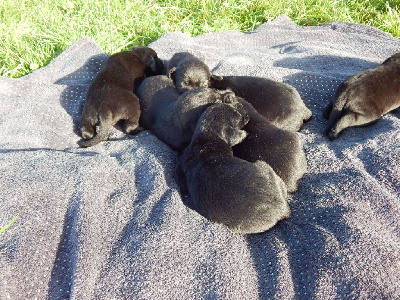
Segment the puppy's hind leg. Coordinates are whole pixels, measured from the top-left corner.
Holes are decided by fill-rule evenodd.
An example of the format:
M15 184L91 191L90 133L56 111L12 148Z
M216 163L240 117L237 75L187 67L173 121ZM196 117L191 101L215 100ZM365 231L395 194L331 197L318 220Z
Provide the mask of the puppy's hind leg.
M333 108L333 104L330 102L325 108L323 112L323 115L325 119L329 119L330 114Z
M92 119L86 117L82 117L80 125L80 129L82 138L87 140L92 138L93 137L95 133L95 129L97 120L95 121Z
M123 127L125 132L130 135L133 135L138 133L144 130L144 128L140 127L139 126L139 118L135 116L136 117L132 117L124 121Z
M106 114L108 115L104 117L100 116L99 125L99 130L95 136L90 139L82 141L78 141L78 145L81 147L90 147L95 145L106 139L107 137L108 132L110 128L113 124L112 115L110 114Z
M341 132L345 129L349 127L359 126L364 125L370 124L376 122L376 119L367 116L356 112L350 111L346 111L339 120L331 129L328 133L328 137L332 140L336 139Z

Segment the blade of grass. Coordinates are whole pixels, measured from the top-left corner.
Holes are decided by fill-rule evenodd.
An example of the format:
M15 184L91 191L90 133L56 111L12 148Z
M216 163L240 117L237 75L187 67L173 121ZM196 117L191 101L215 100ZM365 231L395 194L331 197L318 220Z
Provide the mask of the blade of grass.
M18 215L16 215L9 223L0 229L0 234L4 232L7 228L13 224L16 219L17 219Z

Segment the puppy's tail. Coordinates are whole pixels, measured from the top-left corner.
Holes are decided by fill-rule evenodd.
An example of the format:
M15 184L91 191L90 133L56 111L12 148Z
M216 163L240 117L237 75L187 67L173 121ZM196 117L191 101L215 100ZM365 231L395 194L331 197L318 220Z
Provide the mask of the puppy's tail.
M110 126L105 122L100 122L99 130L97 134L92 138L88 140L84 140L78 141L78 145L81 147L90 147L95 145L106 139L109 131Z

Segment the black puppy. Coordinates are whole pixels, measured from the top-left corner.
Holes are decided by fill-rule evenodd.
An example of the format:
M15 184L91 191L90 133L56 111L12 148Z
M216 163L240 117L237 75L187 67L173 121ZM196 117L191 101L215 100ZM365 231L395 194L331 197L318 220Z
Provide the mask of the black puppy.
M334 96L333 102L329 103L324 112L324 116L329 119L326 133L331 140L335 140L343 130L349 127L367 125L374 123L386 113L400 106L400 53L397 53L383 62L382 64L372 69L361 72L350 77L340 84Z
M139 97L142 109L142 114L140 120L141 125L145 128L151 130L153 134L172 148L177 151L181 151L189 144L197 123L200 116L207 107L214 103L230 101L229 99L235 97L234 93L230 91L220 91L204 87L198 87L181 94L178 93L171 80L163 76L155 76L146 79L139 87L137 93Z
M144 128L150 130L154 125L155 119L158 112L162 107L166 107L177 100L180 96L174 85L173 81L168 77L164 75L158 75L144 79L142 83L137 87L136 94L139 99L142 112L140 119L140 125Z
M292 131L298 131L302 125L304 121L308 121L312 116L311 112L305 105L296 89L290 85L272 80L267 78L248 76L223 76L221 79L215 76L211 78L210 87L224 90L228 88L232 89L236 95L243 98L252 105L260 113L276 126L282 129Z
M179 93L183 93L191 89L198 87L209 87L210 78L213 76L210 71L208 66L202 61L198 58L191 54L187 52L180 52L174 54L168 64L167 74L174 82Z
M147 47L140 47L131 51L125 51L114 54L108 57L103 66L89 87L86 95L83 112L81 119L80 126L82 137L87 141L81 141L77 143L82 147L87 147L95 145L106 139L109 129L119 121L124 120L123 129L128 134L133 134L138 131L140 111L139 100L134 93L135 85L143 79L147 74L160 73L163 68L163 64L157 61L159 60L155 51ZM95 136L95 130L97 123L99 126L99 130Z
M280 129L275 126L268 120L255 110L253 106L242 98L237 98L246 109L250 119L243 129L249 134L245 139L233 148L233 152L236 157L252 162L260 160L264 161L269 164L278 176L286 183L288 193L296 191L298 186L297 182L305 173L307 169L307 164L305 155L302 147L302 143L296 133Z
M212 221L226 225L231 231L244 234L264 232L274 226L277 222L290 216L290 210L287 200L286 186L280 177L276 175L272 168L266 163L262 161L251 163L233 156L231 147L244 139L246 134L241 128L249 121L245 108L239 103L230 104L217 103L207 108L202 115L198 123L190 145L185 149L179 159L177 170L177 179L182 191L189 193L193 208L201 215Z
M144 72L146 76L152 76L159 75L163 74L164 70L164 66L163 62L159 59L157 54L152 48L143 46L139 46L141 47L136 47L131 49L131 51L138 55L145 63L146 66Z

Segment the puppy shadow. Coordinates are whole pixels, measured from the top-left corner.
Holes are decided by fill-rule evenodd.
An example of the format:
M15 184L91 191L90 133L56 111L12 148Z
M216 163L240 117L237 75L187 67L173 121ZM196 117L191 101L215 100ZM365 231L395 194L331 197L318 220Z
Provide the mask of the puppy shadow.
M314 186L325 186L331 179L332 173L312 175L306 175L300 184L299 190L293 195L290 203L292 214L290 218L279 223L269 231L259 234L247 236L247 241L258 276L260 299L285 298L284 293L294 294L294 299L313 299L317 293L319 279L322 272L336 267L346 262L346 258L337 255L338 251L350 240L350 229L343 216L349 211L342 205L333 203L333 199L329 191L322 192L318 190L312 191L309 187L311 181ZM335 289L339 295L349 294L350 279L345 278L352 278L351 274L345 274L335 284ZM325 206L316 206L316 202L322 199L331 204Z
M65 85L66 87L60 96L60 104L71 117L73 121L73 132L80 136L79 125L87 90L94 78L97 74L108 56L108 55L104 53L92 56L79 68L73 72L57 80L54 84Z
M322 114L322 110L332 98L338 86L348 77L357 73L377 66L378 63L355 58L324 55L317 55L315 56L309 56L300 58L290 57L275 61L273 66L295 70L299 70L299 72L284 77L283 81L293 86L297 89L306 105L312 110L314 115L317 116Z
M49 299L68 299L72 291L73 282L76 265L78 249L78 238L76 229L77 219L79 214L81 194L73 196L70 201L69 206L65 214L63 230L58 247L54 264L51 273L51 277L48 285Z

